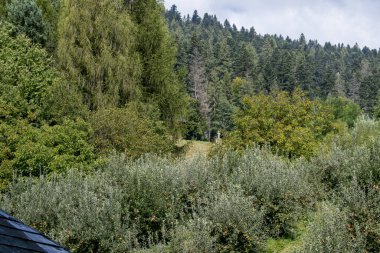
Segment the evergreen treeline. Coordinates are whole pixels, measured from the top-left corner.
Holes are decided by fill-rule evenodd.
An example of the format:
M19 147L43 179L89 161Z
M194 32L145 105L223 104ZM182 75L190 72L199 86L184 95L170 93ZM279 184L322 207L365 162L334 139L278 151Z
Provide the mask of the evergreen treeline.
M182 17L175 5L165 12L172 36L178 45L176 69L180 72L190 94L196 101L193 105L194 115L198 114L201 116L191 118L195 120L203 120L203 124L191 124L203 128L200 130L188 129L188 138L199 138L199 133L210 129L214 136L217 131L230 130L234 127L232 116L236 108L240 107L240 101L243 96L252 96L261 92L267 93L278 90L291 92L298 87L307 92L310 98L345 97L360 105L365 112L371 114L377 101L377 92L380 87L380 56L377 50L372 50L367 47L360 49L358 45L351 46L342 44L334 45L327 43L321 45L316 41L307 41L303 34L296 40L275 35L263 35L257 34L254 28L247 29L243 27L239 29L227 20L222 24L215 16L206 13L202 19L195 10L192 16L189 15Z

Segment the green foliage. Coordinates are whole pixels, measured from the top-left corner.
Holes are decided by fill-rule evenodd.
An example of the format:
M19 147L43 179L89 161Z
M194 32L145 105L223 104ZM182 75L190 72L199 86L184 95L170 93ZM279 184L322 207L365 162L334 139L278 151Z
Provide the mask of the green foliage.
M374 108L373 115L374 118L379 119L380 117L380 92L378 92L377 100Z
M365 186L375 180L375 182L380 182L380 173L378 166L380 163L378 156L380 152L380 130L378 122L368 119L359 119L355 127L345 134L336 137L328 153L324 152L311 159L310 171L314 178L330 190L349 185L354 177L358 180L361 186Z
M175 56L176 52L175 46L171 40L169 32L164 18L162 14L164 11L163 4L155 0L143 0L139 1L127 1L130 11L130 13L137 28L136 47L140 57L142 66L142 72L140 82L143 88L144 98L147 101L152 101L156 102L160 110L162 120L173 130L177 130L179 122L182 120L184 110L187 106L187 99L177 75L174 70L174 66L176 62Z
M1 189L5 187L14 174L24 176L31 175L36 176L53 172L65 171L67 167L88 167L94 158L93 147L89 144L91 131L87 123L77 117L84 116L85 112L80 99L70 85L66 84L57 71L51 66L52 62L45 51L38 46L32 44L30 40L24 36L15 34L15 28L6 23L0 23L0 30L0 119L0 145L2 149L0 157Z
M165 251L162 250L158 252L173 252L171 253L180 252L188 253L199 252L206 252L211 253L218 252L216 248L216 239L213 235L212 227L212 223L208 220L203 218L196 218L191 220L185 224L177 226L173 231L173 235L172 239L167 247Z
M44 21L42 11L34 0L12 0L7 7L7 20L16 26L17 32L26 34L34 43L46 44L48 37L48 24Z
M228 146L240 149L257 144L261 146L266 145L270 145L275 152L288 157L295 157L302 156L309 157L315 153L320 142L326 134L333 130L333 116L329 109L320 102L307 99L302 91L297 89L294 93L290 95L285 92L276 92L271 95L259 95L252 98L245 98L243 102L243 108L238 111L235 116L235 130L231 132L226 142Z
M0 0L0 19L1 19L6 15L6 11L7 7L6 9L8 2L8 0Z
M51 86L47 88L42 100L41 107L41 117L50 125L61 124L65 119L69 118L73 120L80 118L87 119L89 112L86 106L82 103L82 99L81 94L77 91L76 87L63 78L59 78Z
M89 144L91 133L89 126L82 120L64 120L63 124L52 126L44 125L40 128L33 127L24 120L19 120L11 124L1 124L0 132L1 140L0 145L4 148L0 158L0 171L8 171L21 176L29 176L27 175L37 176L54 172L62 172L69 168L86 168L94 161L93 147ZM10 177L2 177L2 180L7 181Z
M13 189L11 194L17 194L14 199L18 202L6 203L4 207L17 209L21 211L18 215L22 216L25 222L40 230L45 231L71 249L71 252L126 252L128 248L132 244L135 233L134 228L128 228L129 221L128 216L129 214L125 207L121 188L117 188L104 177L94 176L86 177L82 174L76 171L71 171L65 176L55 176L50 180L45 179L35 184L30 180L20 183L17 188ZM38 199L27 204L23 199L34 199L38 194Z
M1 37L0 42L0 110L2 120L10 121L16 118L24 118L33 123L39 124L44 120L54 123L62 122L64 117L70 117L74 119L79 116L85 115L85 108L83 108L81 98L72 85L60 77L59 73L52 67L53 63L44 49L32 44L30 40L21 35L15 35L15 28L7 23L0 23L0 30Z
M363 245L359 234L354 238L352 239L347 228L347 217L345 213L338 208L334 206L326 204L323 204L320 211L317 214L313 221L308 228L308 233L304 240L302 247L296 251L301 253L322 252L340 253L341 252L363 252Z
M327 99L326 104L331 107L336 120L338 120L346 123L349 127L353 127L356 120L362 113L362 111L359 105L355 104L352 100L342 97L334 98L336 97L331 97Z
M339 190L337 199L340 206L347 214L347 227L351 235L362 241L361 248L365 248L367 252L378 252L380 249L380 221L378 217L380 217L380 209L379 205L380 201L380 195L379 180L369 180L368 185L361 185L355 177L351 183Z
M180 14L174 5L166 14L170 30L178 45L177 60L179 69L189 70L192 64L191 59L191 53L195 45L205 62L205 72L210 85L219 88L221 94L217 98L226 98L228 102L233 104L235 98L231 95L230 82L238 77L247 79L249 91L268 93L275 90L292 91L299 87L307 91L310 97L314 99L318 97L325 100L329 95L338 96L346 96L360 105L365 112L371 113L376 101L376 93L380 87L378 65L378 50L365 47L361 49L356 45L352 47L341 44L333 45L328 42L323 45L314 40L307 40L303 34L300 38L290 38L275 34L258 34L253 27L239 29L228 21L222 22L214 15L206 13L202 19L196 10L193 16ZM215 100L215 105L219 105L219 100ZM213 72L217 72L216 78L213 77ZM211 112L216 108L211 107ZM186 80L188 86L190 80ZM210 125L214 125L213 119Z
M73 252L263 252L267 241L286 242L297 236L297 225L312 213L308 228L297 241L303 241L298 252L380 252L380 191L380 123L360 116L361 110L355 103L345 98L328 98L325 103L309 99L297 86L307 89L311 96L346 95L362 106L366 112L373 112L374 91L378 85L377 52L356 47L332 46L328 43L323 47L312 41L307 44L304 36L294 41L277 36L259 35L253 29L239 31L227 21L223 25L213 16L206 14L203 19L195 12L192 19L183 20L174 6L168 15L173 33L170 37L164 18L162 2L154 0L128 1L117 0L85 1L73 0L31 0L13 1L5 8L7 0L0 0L0 15L5 18L4 10L12 24L0 22L0 190L5 193L0 196L0 206L65 245ZM188 138L202 138L205 130L220 131L233 130L223 142L239 151L224 150L223 155L181 159L163 158L145 153L167 154L173 150L175 138L184 121ZM186 96L175 69L179 71L184 79L191 63L190 54L195 48L205 63L198 80L209 84L202 91L205 96L200 105ZM31 41L42 44L52 53L55 48L62 74L55 69L46 51ZM104 163L96 163L95 154L100 155ZM177 53L171 37L179 42ZM188 119L183 115L190 103ZM345 129L336 135L337 126ZM105 159L110 152L118 153Z
M201 158L174 161L153 156L144 157L138 160L128 160L121 156L112 156L107 164L99 171L86 175L74 170L65 175L51 178L31 179L14 184L9 193L2 197L1 206L26 222L32 224L68 247L74 252L126 252L259 252L264 250L266 238L292 238L299 222L308 212L316 211L301 238L302 244L297 248L298 252L377 252L379 248L379 177L380 137L377 131L376 141L359 146L346 145L343 135L333 143L336 148L309 160L287 160L272 154L270 150L260 149L247 150L241 153L229 151L223 157ZM362 134L366 136L368 131L362 131L365 120L358 120L359 125L346 133L355 137Z
M124 108L113 108L100 110L94 113L91 118L91 123L94 130L94 143L99 152L105 154L113 150L124 153L131 157L138 157L148 153L166 153L172 150L174 146L174 144L168 130L160 120L156 118L151 118L143 113L138 113L138 110L131 105Z
M0 26L0 84L1 88L0 95L2 102L7 104L7 107L14 107L13 116L26 117L33 121L41 111L42 101L48 87L53 85L53 83L57 81L58 77L57 73L51 66L52 63L45 51L39 47L34 45L25 37L21 35L14 36L15 29L9 24L2 22Z
M307 203L311 203L310 186L303 176L303 171L296 170L268 152L253 150L248 152L240 158L236 151L223 158L215 158L211 160L204 158L174 161L151 156L132 161L120 156L112 156L107 164L99 171L86 175L74 170L65 175L22 181L14 185L8 194L4 195L0 204L5 210L10 211L27 223L35 226L75 252L126 252L146 248L145 252L225 252L238 251L254 252L262 249L265 236L276 235L283 229L290 231L295 219Z
M188 113L187 120L185 124L185 135L184 137L188 140L201 140L205 139L205 133L207 130L207 126L205 120L202 116L200 112L200 108L199 104L200 103L195 100L191 100L190 103Z
M207 197L201 201L205 207L203 211L203 215L214 224L213 234L217 237L217 241L219 245L216 252L254 252L262 247L264 224L264 218L265 212L262 210L257 210L255 207L254 197L245 195L243 190L238 187L230 186L226 193L217 189L210 189L210 193L206 195Z
M36 0L36 2L40 9L42 10L43 18L46 23L48 28L47 31L48 32L47 37L47 42L45 43L45 47L51 54L55 51L57 43L57 26L59 17L60 9L61 4L62 0Z
M136 30L121 0L113 1L109 0L95 1L88 0L84 1L74 0L66 0L62 2L61 13L58 24L58 36L57 55L60 64L71 80L78 84L78 89L82 94L86 105L91 109L103 108L109 106L124 106L127 101L138 99L140 95L140 90L138 80L140 76L140 63L138 55L134 49L136 40L135 35Z

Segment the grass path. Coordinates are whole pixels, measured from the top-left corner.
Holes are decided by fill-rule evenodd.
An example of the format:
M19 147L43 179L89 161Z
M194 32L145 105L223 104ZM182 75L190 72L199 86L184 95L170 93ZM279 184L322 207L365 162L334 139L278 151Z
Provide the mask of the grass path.
M182 140L176 145L179 147L184 147L184 157L187 158L193 158L197 156L207 156L209 153L214 143L202 141L194 141Z
M267 241L267 253L294 253L301 245L303 236L305 236L307 230L306 225L307 227L307 221L305 220L299 223L296 227L297 234L295 239L271 239Z

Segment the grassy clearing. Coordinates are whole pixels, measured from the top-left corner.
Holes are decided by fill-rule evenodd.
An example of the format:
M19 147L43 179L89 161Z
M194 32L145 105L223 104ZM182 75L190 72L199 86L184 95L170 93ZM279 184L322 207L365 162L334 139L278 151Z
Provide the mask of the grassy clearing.
M182 140L177 143L177 147L181 149L184 152L181 152L185 158L193 158L199 156L207 156L209 153L214 143L202 141L196 141Z

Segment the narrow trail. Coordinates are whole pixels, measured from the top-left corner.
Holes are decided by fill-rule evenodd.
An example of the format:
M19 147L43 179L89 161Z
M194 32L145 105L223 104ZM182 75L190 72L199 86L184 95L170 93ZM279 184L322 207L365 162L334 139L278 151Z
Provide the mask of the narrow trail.
M211 142L195 141L191 141L187 144L189 145L188 149L185 154L185 157L188 158L193 158L193 157L201 155L202 156L207 156L209 153L211 149L213 144Z
M183 157L187 158L185 159L193 158L197 156L207 156L209 153L213 145L213 143L204 141L196 141L182 140L176 145L179 147L183 147L184 149Z

